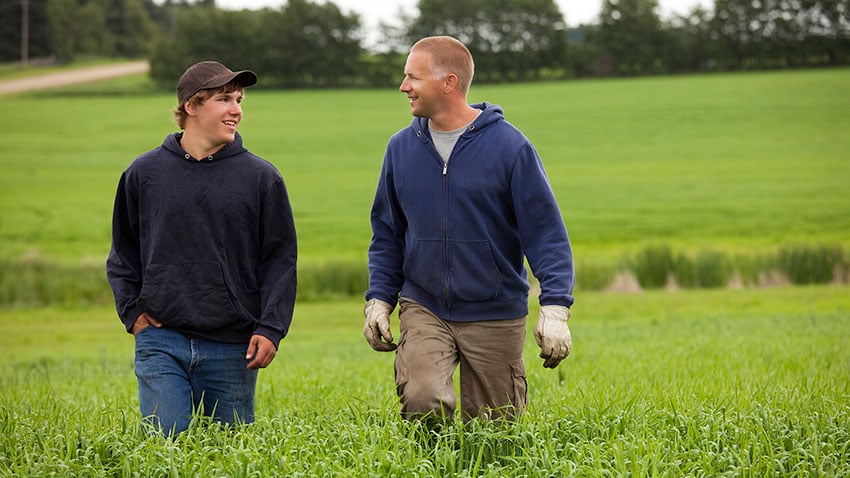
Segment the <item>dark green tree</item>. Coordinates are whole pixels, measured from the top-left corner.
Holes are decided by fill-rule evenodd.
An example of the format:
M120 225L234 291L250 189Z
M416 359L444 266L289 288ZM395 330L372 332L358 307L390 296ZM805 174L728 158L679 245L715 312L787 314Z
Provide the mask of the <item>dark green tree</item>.
M355 14L343 14L334 3L317 4L306 0L289 0L279 12L269 12L264 16L261 29L254 35L262 35L263 41L261 65L266 68L279 86L298 87L346 86L356 84L362 50L361 25L359 16Z
M22 44L23 0L0 0L0 42L0 62L18 62L22 60ZM25 49L29 61L41 61L52 56L47 17L47 0L28 0L28 40Z
M48 22L52 49L59 60L64 62L71 61L79 55L97 55L103 52L112 52L114 40L108 33L104 9L94 1L64 0L48 0Z
M151 76L158 84L171 87L188 66L198 61L209 60L218 61L234 69L253 69L259 73L263 70L263 65L257 63L261 60L261 51L266 47L258 33L262 27L261 23L263 15L266 11L227 11L208 6L170 5L171 14L174 18L174 27L157 42L151 58Z
M657 12L658 8L658 0L604 0L601 7L599 31L597 39L602 50L609 54L612 71L619 75L635 75L667 72L669 66L664 62L670 40L662 28L662 24Z
M611 73L610 56L601 49L597 40L599 27L594 24L589 24L569 29L567 33L568 44L567 51L567 73L571 76L581 77L607 75Z
M566 29L562 14L553 0L420 0L418 4L419 16L412 18L407 27L407 36L410 44L425 36L440 35L453 36L466 44L475 58L477 77L485 81L502 81L538 78L549 69L562 69L565 63Z
M850 56L850 0L761 0L750 2L741 2L730 0L716 0L712 27L728 67L738 69L765 68L829 64L846 64Z
M668 56L667 63L671 72L711 71L717 69L717 58L721 55L717 50L717 44L713 39L711 27L712 12L698 5L686 14L676 16L667 24L665 28L671 41L667 50Z
M60 62L68 62L79 56L116 57L142 57L147 55L157 28L151 20L146 0L29 0L30 55L34 57L51 57ZM9 9L6 4L0 4L3 14L7 9L13 13L7 17L15 22L10 24L15 36L20 36L21 23L20 16L21 0L9 0L9 4L14 3L14 8ZM20 51L20 39L7 43L6 21L0 29L4 38L1 56L6 59L8 46L13 45Z
M804 20L805 29L809 35L807 39L809 44L808 55L820 56L829 65L847 65L850 61L850 0L802 0L809 13ZM820 15L813 13L820 11Z
M152 40L156 35L157 29L151 18L143 0L112 0L106 4L107 8L105 12L106 19L105 23L108 31L113 40L113 54L122 57L146 57L150 52L152 45Z
M329 3L321 5L304 0L291 0L281 9L229 11L206 5L168 5L175 24L156 46L151 62L152 77L163 85L171 85L188 66L200 60L217 60L233 68L250 68L259 74L264 87L319 87L356 85L362 50L358 33L360 29L359 17L355 15L343 15L335 4Z

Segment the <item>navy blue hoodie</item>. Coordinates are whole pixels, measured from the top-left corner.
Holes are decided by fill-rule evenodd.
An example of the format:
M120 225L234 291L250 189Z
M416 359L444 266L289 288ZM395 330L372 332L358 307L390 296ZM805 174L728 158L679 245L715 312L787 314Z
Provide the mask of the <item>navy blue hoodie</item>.
M113 215L113 240L106 267L108 280L113 290L117 311L128 332L140 314L146 312L166 326L188 335L229 343L247 343L254 333L268 337L276 346L287 333L292 318L296 289L296 235L291 208L283 178L274 166L244 149L240 136L213 155L200 161L191 158L180 145L181 132L167 136L161 146L136 158L122 175L117 190Z
M571 248L564 222L539 156L530 141L505 119L500 106L484 103L472 106L483 111L459 138L445 167L431 139L426 118L416 118L389 140L371 213L373 235L369 249L369 287L365 299L377 298L395 306L399 297L409 298L423 305L443 319L458 322L520 318L527 315L529 287L524 258L541 284L539 304L571 306L573 302L574 268Z

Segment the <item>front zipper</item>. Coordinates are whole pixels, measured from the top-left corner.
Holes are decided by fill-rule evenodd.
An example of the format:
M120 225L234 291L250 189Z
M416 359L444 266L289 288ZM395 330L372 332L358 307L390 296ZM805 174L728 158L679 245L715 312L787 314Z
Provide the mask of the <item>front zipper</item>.
M445 259L444 284L444 302L446 306L447 313L450 306L450 288L449 259L448 236L448 217L449 197L447 171L448 161L443 161L443 170L444 206L444 255Z
M431 147L434 152L442 163L442 169L444 196L444 233L443 235L444 255L446 263L444 273L444 303L448 314L450 307L450 284L449 261L448 232L448 208L449 198L447 172L448 165L448 161L441 158L432 141L429 141ZM421 136L423 132L419 131L416 136Z

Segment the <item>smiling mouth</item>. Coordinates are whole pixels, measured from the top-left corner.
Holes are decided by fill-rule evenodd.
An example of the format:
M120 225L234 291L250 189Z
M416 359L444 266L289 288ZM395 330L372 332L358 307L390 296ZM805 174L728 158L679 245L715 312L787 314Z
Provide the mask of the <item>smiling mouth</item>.
M224 121L224 124L229 127L235 128L237 127L237 123L234 121Z

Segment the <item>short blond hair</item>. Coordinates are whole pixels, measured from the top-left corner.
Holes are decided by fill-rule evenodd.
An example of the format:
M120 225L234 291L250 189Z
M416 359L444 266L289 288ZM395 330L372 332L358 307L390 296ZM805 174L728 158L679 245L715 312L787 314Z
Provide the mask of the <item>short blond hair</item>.
M434 36L421 39L411 47L410 52L421 51L429 54L432 73L435 77L444 78L451 74L455 74L458 79L459 90L465 95L469 92L474 73L474 62L471 54L467 47L460 41L450 36Z

